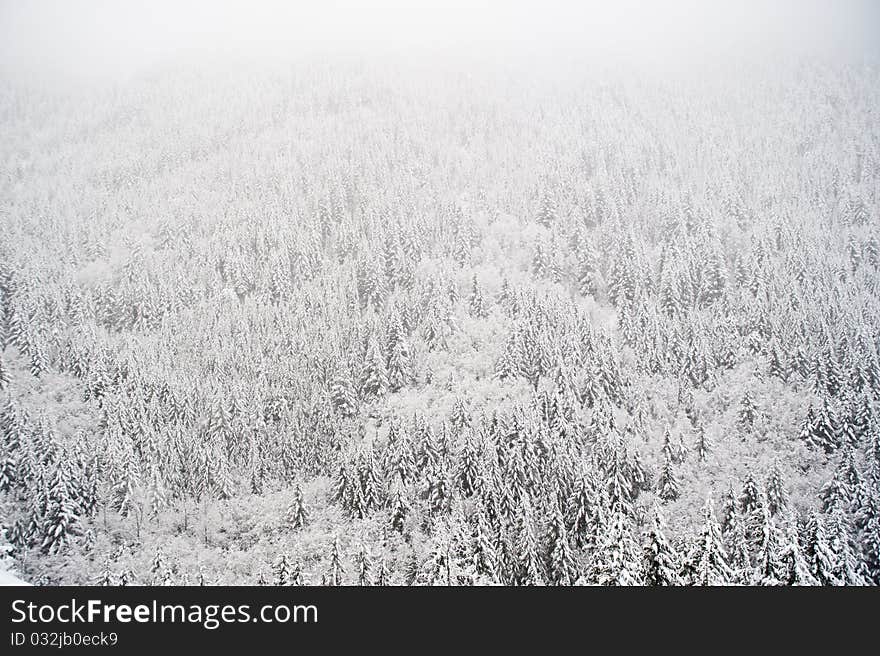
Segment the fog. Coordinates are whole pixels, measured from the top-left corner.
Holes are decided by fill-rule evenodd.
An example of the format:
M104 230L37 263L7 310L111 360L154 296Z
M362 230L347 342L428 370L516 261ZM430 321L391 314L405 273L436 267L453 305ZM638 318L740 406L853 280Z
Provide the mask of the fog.
M442 57L489 57L524 60L571 53L588 56L623 57L652 64L732 56L769 57L790 52L859 55L876 48L880 8L872 1L722 2L690 0L583 2L500 0L340 0L316 2L244 1L44 1L18 2L6 0L0 7L0 70L4 75L28 79L78 79L126 76L162 63L225 56L277 59L335 55L438 55Z

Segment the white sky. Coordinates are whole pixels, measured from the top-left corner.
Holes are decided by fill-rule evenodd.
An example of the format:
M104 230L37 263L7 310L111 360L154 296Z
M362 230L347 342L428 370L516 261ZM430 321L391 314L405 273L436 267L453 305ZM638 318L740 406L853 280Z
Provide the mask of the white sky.
M676 55L697 57L707 53L752 52L769 47L809 49L876 47L880 19L880 0L623 0L566 2L562 0L287 0L0 0L0 71L33 74L49 71L67 76L134 70L160 60L220 50L239 54L278 57L286 54L352 52L528 55L574 50L592 53L623 53L648 59Z

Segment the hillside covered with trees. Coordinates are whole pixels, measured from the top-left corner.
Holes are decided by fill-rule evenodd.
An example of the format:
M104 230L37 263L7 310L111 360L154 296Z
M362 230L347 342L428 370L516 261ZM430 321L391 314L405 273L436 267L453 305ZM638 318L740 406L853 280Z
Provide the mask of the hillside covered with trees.
M805 59L665 75L620 65L545 67L315 60L290 66L165 67L123 82L52 91L10 82L0 88L0 515L4 558L23 579L37 584L616 585L877 585L880 580L880 73L877 62L847 63Z

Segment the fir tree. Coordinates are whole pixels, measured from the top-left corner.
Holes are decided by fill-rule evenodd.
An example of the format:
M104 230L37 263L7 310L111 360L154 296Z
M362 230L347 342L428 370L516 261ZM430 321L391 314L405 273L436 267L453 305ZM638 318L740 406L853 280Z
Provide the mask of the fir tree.
M3 360L2 354L0 354L0 391L5 390L11 381L11 375L5 364Z
M726 561L726 555L721 536L720 527L715 517L712 499L708 498L704 507L704 525L695 545L688 559L692 585L708 586L725 585L730 584L733 579L733 573Z
M547 567L549 582L556 585L572 585L578 577L578 572L561 509L558 502L555 506L548 537L548 551L549 555Z
M740 403L737 417L740 428L745 432L750 432L753 428L758 414L758 410L753 399L750 391L746 391Z
M668 541L665 534L665 524L659 508L655 508L652 524L647 535L647 540L643 548L642 569L642 577L645 585L652 586L672 586L681 584L679 573L679 557L672 545Z
M786 508L788 501L788 496L784 486L783 479L778 460L775 460L769 477L766 486L766 493L768 508L772 516Z
M622 586L641 585L641 559L637 544L633 538L631 520L621 504L614 504L608 512L604 530L601 534L600 540L594 553L593 572L594 579L599 585Z
M373 334L369 339L364 363L361 374L360 385L361 393L365 399L369 400L383 397L387 393L389 386L388 374L384 357L381 351L378 341Z
M700 462L704 462L712 449L712 445L703 426L699 424L696 429L697 433L696 449L697 457Z
M357 586L368 586L373 585L372 571L373 567L372 560L364 545L362 545L355 557L355 565L357 573Z
M330 387L330 397L333 407L344 416L348 417L355 416L357 412L357 398L354 386L350 375L346 369L342 369L333 380Z
M274 581L274 586L287 586L291 585L291 568L286 554L282 554L277 563L275 564L274 569L275 576Z
M303 493L301 488L298 484L294 487L293 498L287 509L286 516L287 523L291 528L296 529L304 527L309 521L309 513L304 501Z
M813 512L807 524L804 554L807 561L811 576L822 585L840 585L842 582L838 578L837 557L829 542L822 517Z
M799 541L795 522L789 520L778 555L780 582L785 585L794 586L813 586L819 584L817 580L811 573L809 564L802 552Z
M334 539L329 556L326 570L323 576L322 581L323 585L332 586L339 586L343 584L344 569L342 563L342 559L338 537L334 537Z
M664 465L658 480L658 495L665 501L672 501L678 498L680 493L678 480L673 470L671 461L668 456L665 459Z
M752 580L752 584L767 586L782 585L784 577L779 557L781 549L779 531L769 510L769 505L765 500L761 505L763 521L760 531L761 540L756 559L756 567Z

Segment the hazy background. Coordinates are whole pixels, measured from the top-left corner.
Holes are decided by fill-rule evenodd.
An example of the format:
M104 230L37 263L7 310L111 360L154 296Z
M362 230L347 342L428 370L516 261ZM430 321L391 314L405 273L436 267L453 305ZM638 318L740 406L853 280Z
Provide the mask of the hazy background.
M0 72L6 75L73 80L132 74L161 62L227 55L276 58L339 53L505 57L541 57L561 52L622 56L651 62L731 55L773 56L792 52L837 53L856 56L877 49L880 24L880 2L869 0L728 1L698 0L666 0L637 2L633 0L567 2L548 0L335 0L282 2L278 0L155 0L136 2L129 0L0 0Z

